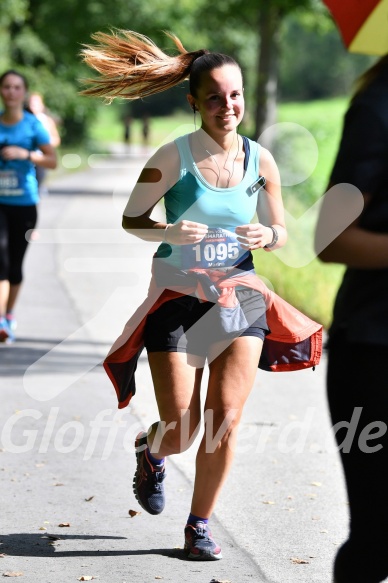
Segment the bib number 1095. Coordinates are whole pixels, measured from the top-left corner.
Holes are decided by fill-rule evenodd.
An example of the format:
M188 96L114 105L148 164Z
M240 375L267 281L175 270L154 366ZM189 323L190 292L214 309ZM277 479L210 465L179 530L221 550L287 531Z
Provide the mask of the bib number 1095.
M185 246L182 250L183 267L187 269L194 268L226 267L233 266L240 255L241 251L237 240L235 234L223 229L209 229L209 231L201 242L193 246L189 245Z
M237 242L232 242L228 243L217 243L219 244L209 243L205 244L203 248L200 243L192 248L195 253L195 262L200 264L204 260L208 262L219 261L224 261L228 259L237 259L239 255L238 244Z

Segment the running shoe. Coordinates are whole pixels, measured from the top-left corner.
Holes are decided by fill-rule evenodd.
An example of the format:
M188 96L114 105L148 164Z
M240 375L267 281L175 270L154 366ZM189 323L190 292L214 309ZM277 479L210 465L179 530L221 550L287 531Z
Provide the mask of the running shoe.
M12 313L7 313L5 318L7 322L9 329L13 332L15 331L17 327L17 323L16 319Z
M140 432L135 441L136 454L137 462L137 466L133 481L133 490L136 498L142 508L150 514L155 515L159 514L163 511L165 504L165 498L163 481L166 477L164 464L159 468L154 467L150 461L147 454L147 432Z
M187 524L184 531L185 537L185 543L184 548L186 552L188 559L195 560L218 560L222 558L221 548L216 544L209 529L207 524L199 521L194 525Z
M6 320L6 318L2 317L0 319L0 342L7 342L11 340L13 335L10 329Z

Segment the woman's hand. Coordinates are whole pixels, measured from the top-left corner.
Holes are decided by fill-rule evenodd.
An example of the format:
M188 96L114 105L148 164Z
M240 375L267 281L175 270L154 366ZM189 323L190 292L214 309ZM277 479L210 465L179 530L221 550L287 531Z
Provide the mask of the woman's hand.
M204 224L185 220L181 221L168 227L165 233L164 241L176 245L182 245L195 244L201 241L208 231L208 226Z
M30 155L29 150L18 146L4 146L1 151L1 157L5 160L28 160Z
M252 250L262 248L271 243L273 239L273 232L271 228L265 226L260 223L255 223L238 226L235 231L237 238L243 249Z

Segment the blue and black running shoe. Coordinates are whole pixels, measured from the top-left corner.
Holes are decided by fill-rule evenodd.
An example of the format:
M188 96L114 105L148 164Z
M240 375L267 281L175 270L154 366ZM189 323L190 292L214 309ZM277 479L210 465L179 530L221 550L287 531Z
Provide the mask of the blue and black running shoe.
M185 539L185 543L184 548L186 552L188 559L193 560L218 560L222 558L221 548L216 544L209 529L207 524L199 521L194 525L187 524L184 531Z
M8 324L6 318L2 317L0 319L0 342L7 343L12 343L14 339L14 335Z
M139 433L135 441L136 454L137 462L137 466L133 482L133 490L136 498L142 508L149 513L153 515L161 514L165 506L165 498L163 481L166 477L164 464L160 467L154 467L150 461L147 454L148 449L147 442L147 433L144 431Z

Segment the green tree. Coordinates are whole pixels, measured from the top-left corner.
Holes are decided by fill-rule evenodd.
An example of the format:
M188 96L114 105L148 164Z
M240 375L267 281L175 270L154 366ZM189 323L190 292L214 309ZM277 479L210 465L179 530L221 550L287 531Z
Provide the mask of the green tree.
M0 52L0 71L3 71L11 66L11 30L14 23L21 25L25 22L28 14L28 0L2 0L0 15L0 36L2 40L2 49Z
M245 42L248 42L254 62L254 69L249 69L253 77L253 87L250 92L254 97L253 114L254 124L254 137L258 138L266 127L273 125L276 121L276 110L279 69L279 61L281 53L281 34L283 25L286 19L290 14L308 10L313 12L317 18L325 18L326 11L321 5L320 0L230 0L212 7L211 11L204 8L202 12L203 22L206 14L206 26L215 29L218 22L223 22L228 29L237 29L246 32Z
M90 71L82 64L79 55L82 45L91 42L91 34L99 30L109 31L110 28L128 28L128 18L130 14L130 27L137 31L150 36L157 42L168 44L162 30L173 30L182 37L183 42L190 43L193 24L192 16L197 8L187 0L152 0L146 3L140 0L113 0L108 3L104 0L85 0L81 2L74 0L59 3L48 0L4 0L8 2L24 2L27 7L23 20L12 14L5 25L12 31L12 41L10 45L10 63L22 69L27 74L33 88L42 92L49 107L60 115L63 121L64 137L67 142L78 140L85 135L87 127L92 121L98 105L96 101L79 96L83 78L90 76ZM206 35L198 34L199 39L203 38L206 46Z
M375 57L349 53L345 47L335 24L330 18L316 18L314 13L306 11L296 14L290 14L284 23L281 36L281 46L285 48L280 55L279 72L279 100L295 101L320 99L328 96L349 95L355 79L373 63Z
M334 74L334 67L327 67L334 55L338 56L339 36L332 42L335 29L321 0L226 0L210 5L204 0L194 2L187 0L113 0L94 0L55 2L48 0L3 0L0 15L0 30L3 48L0 54L2 70L11 66L21 69L29 78L32 88L42 92L49 107L62 117L66 141L82 138L96 111L99 102L79 96L83 78L91 74L78 58L82 45L91 41L90 35L97 30L107 31L111 28L131 28L150 37L158 44L167 50L173 46L161 31L166 30L175 32L189 50L205 47L234 55L242 65L245 79L245 92L247 104L247 127L255 127L248 132L255 138L259 137L263 129L275 123L278 88L280 84L280 95L286 97L307 98L325 94L346 90L345 78L350 79L353 73L345 63L345 57L341 60L340 74ZM324 50L319 47L327 47L327 57Z

